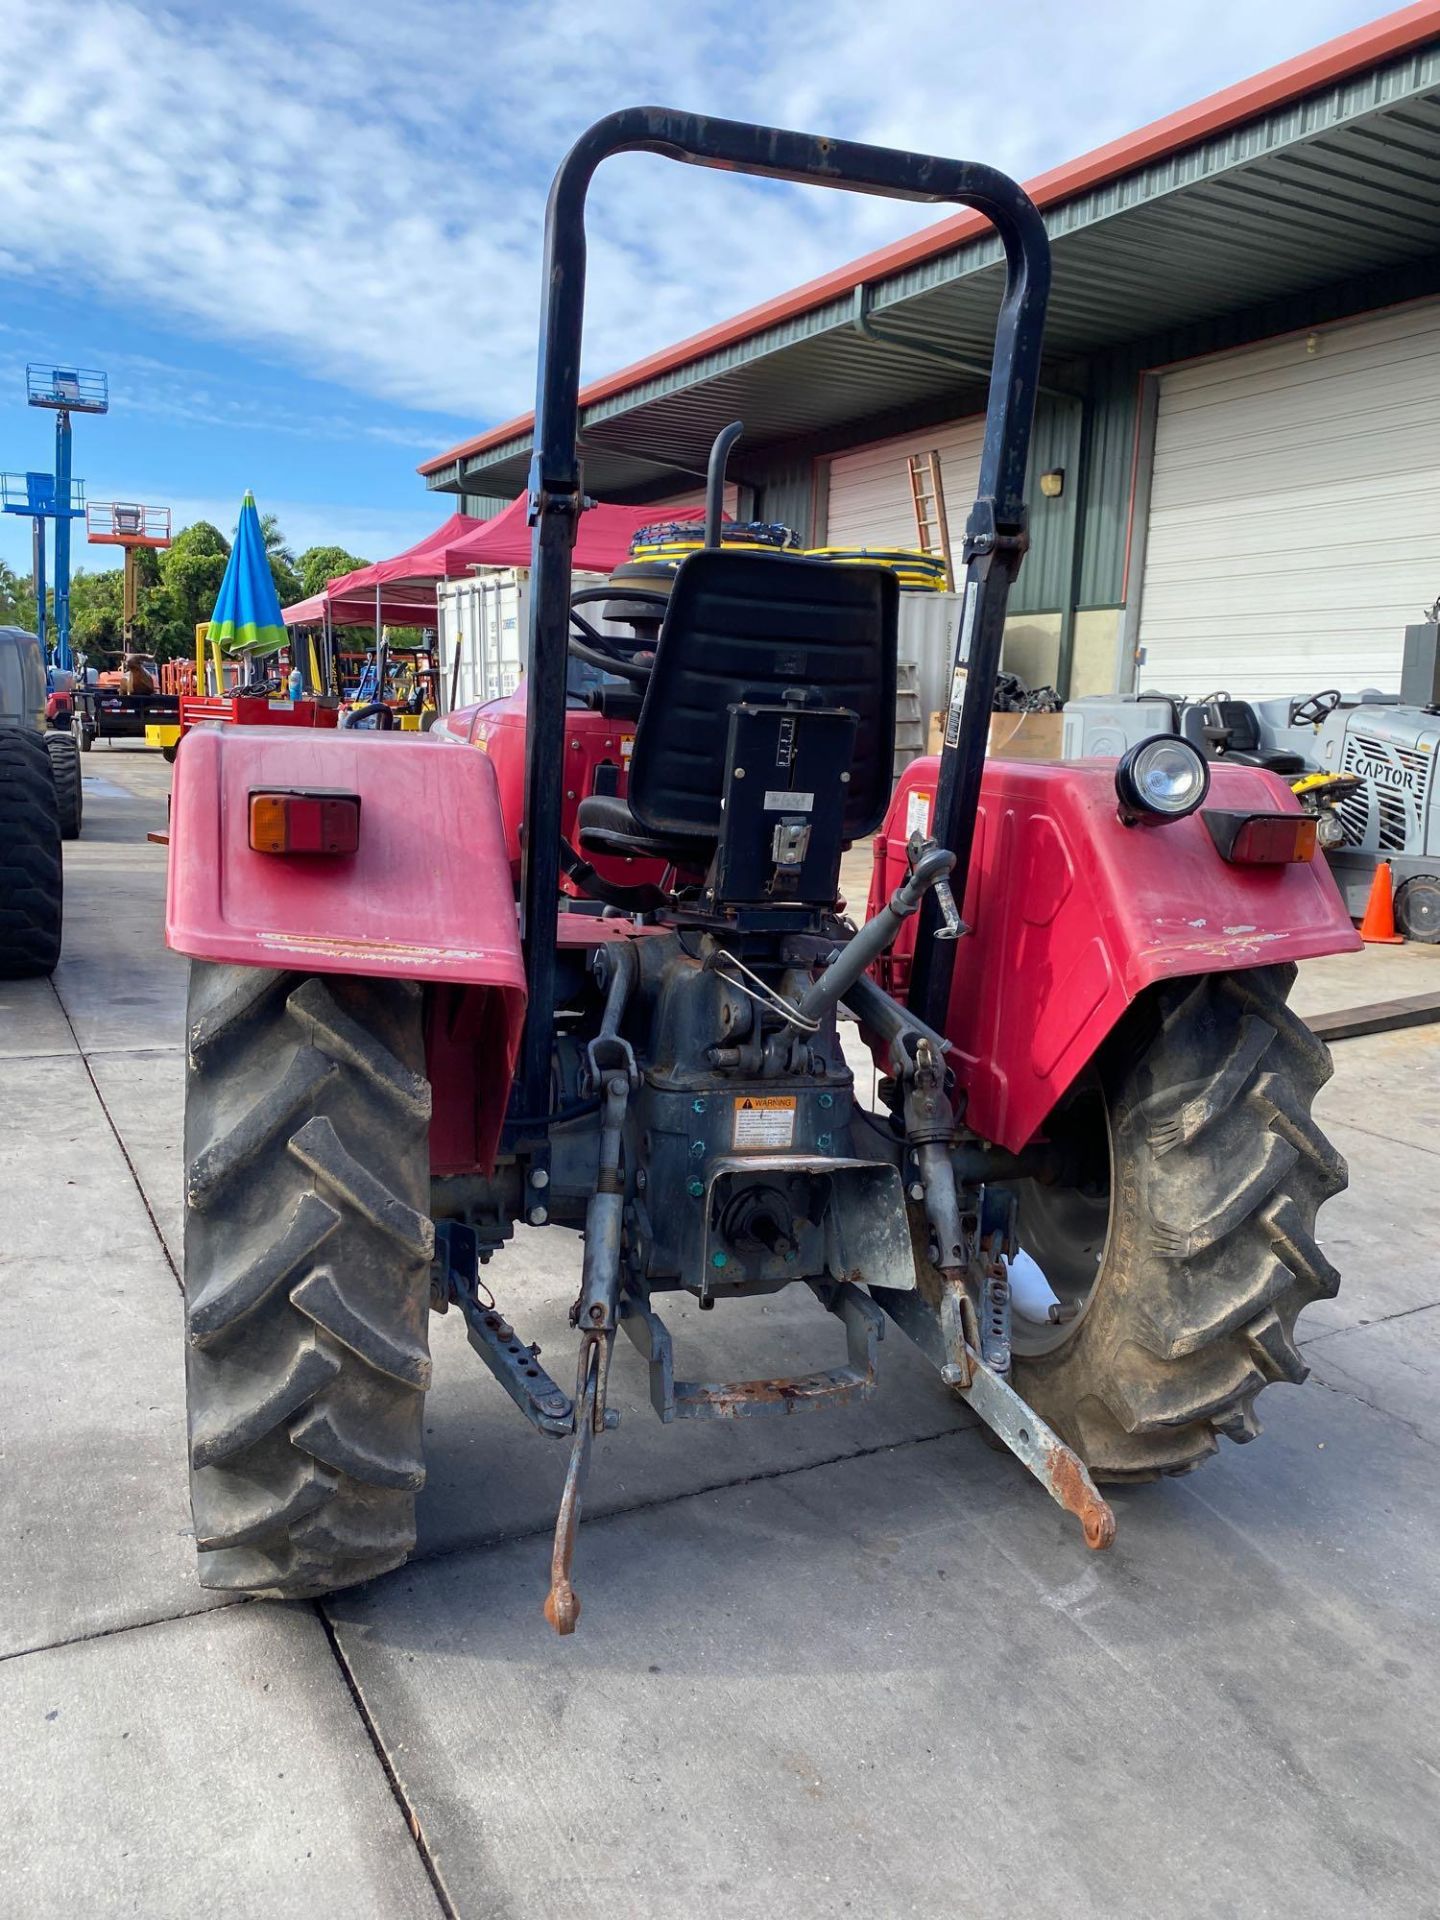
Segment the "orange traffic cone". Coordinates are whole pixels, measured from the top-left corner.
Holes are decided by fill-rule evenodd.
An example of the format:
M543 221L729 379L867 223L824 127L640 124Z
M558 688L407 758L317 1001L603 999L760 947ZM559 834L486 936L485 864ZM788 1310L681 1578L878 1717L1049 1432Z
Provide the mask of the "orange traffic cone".
M1396 933L1393 911L1393 894L1391 870L1389 861L1380 861L1375 871L1365 913L1360 928L1360 936L1364 942L1372 944L1404 944L1403 936Z

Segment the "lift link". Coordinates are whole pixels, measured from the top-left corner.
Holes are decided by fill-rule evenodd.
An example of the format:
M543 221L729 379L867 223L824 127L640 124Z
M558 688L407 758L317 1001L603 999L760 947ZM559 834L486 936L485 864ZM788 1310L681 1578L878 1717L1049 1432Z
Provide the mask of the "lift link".
M556 1524L552 1561L552 1584L544 1606L545 1617L561 1636L574 1632L581 1605L570 1578L594 1434L618 1424L618 1416L607 1412L605 1401L609 1365L618 1323L624 1193L621 1159L622 1135L632 1083L638 1077L629 1045L612 1031L623 1011L624 993L615 991L622 974L617 970L605 1016L607 1031L590 1044L588 1059L591 1073L604 1073L598 1178L587 1208L581 1290L573 1313L581 1332L576 1384L574 1439Z
M902 1081L906 1139L918 1174L932 1243L931 1260L941 1276L940 1320L950 1364L961 1370L968 1385L970 1349L981 1346L979 1318L966 1281L969 1259L950 1151L956 1127L954 1110L946 1091L943 1060L929 1037L921 1036L915 1044L913 1060Z

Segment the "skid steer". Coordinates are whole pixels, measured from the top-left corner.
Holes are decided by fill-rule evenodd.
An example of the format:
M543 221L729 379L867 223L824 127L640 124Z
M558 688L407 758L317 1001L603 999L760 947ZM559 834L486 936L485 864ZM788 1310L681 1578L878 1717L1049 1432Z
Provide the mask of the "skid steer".
M838 1408L872 1392L885 1335L904 1334L1100 1549L1115 1531L1099 1482L1189 1471L1225 1437L1248 1441L1266 1383L1303 1378L1295 1316L1338 1284L1314 1237L1316 1210L1346 1173L1309 1114L1329 1058L1285 1004L1296 960L1356 944L1299 803L1264 769L1212 766L1182 738L1145 739L1115 765L984 765L1007 594L1027 545L1023 490L1049 277L1047 237L1032 202L988 167L644 107L601 119L561 163L549 201L530 507L534 528L523 784L504 794L489 756L437 736L197 727L176 769L166 934L192 962L187 1035L185 1292L192 1503L202 1583L231 1591L309 1597L395 1568L413 1546L431 1307L459 1310L474 1348L530 1425L569 1450L544 1613L564 1633L579 1617L572 1567L591 1448L618 1419L607 1392L617 1334L638 1348L661 1420L771 1418ZM593 649L594 627L572 614L570 550L586 503L576 445L587 187L605 157L637 149L704 166L979 209L996 227L1006 257L978 495L966 528L958 672L941 755L891 796L898 583L887 569L710 545L683 559L628 665L635 715L627 785L600 775L567 817L567 654ZM717 1308L795 1286L843 1331L845 1361L826 1370L727 1382L679 1379L660 1303L675 1289ZM504 1310L504 1245L518 1223L584 1233L571 1371L549 1371ZM837 898L841 851L880 829L873 909L857 928ZM862 1101L836 1032L842 1010L859 1022L881 1071L874 1105ZM1052 1306L1016 1314L1009 1275L1024 1254L1045 1274ZM583 872L591 854L644 874L628 886ZM562 891L563 822L581 842Z

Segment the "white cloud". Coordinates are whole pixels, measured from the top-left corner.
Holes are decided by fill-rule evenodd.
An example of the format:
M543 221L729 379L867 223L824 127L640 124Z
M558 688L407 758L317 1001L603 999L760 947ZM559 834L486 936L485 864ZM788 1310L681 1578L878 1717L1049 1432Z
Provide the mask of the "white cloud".
M547 178L568 142L597 113L643 94L702 110L986 159L1024 177L1370 16L1352 0L1183 0L1162 9L1140 0L1039 0L1020 17L971 0L898 16L875 0L836 0L823 11L799 0L698 0L682 11L648 0L317 0L229 11L207 1L165 9L124 0L0 0L8 106L0 181L0 269L118 300L207 339L233 342L375 398L486 422L527 407L532 396L540 230ZM588 371L603 372L834 265L936 214L864 198L743 182L630 156L605 167L593 195ZM435 450L397 426L372 429L419 454ZM217 419L243 426L230 399Z

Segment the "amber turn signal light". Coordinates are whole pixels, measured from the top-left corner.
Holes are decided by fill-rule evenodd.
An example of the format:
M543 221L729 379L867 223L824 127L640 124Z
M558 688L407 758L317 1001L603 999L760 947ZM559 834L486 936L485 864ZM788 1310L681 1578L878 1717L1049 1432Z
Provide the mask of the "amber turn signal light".
M1231 864L1273 865L1312 861L1316 851L1318 822L1313 815L1281 813L1248 814L1207 809L1202 816L1219 853Z
M252 849L261 853L340 855L353 854L358 848L360 805L359 795L349 793L284 790L252 791L249 797L249 844Z

